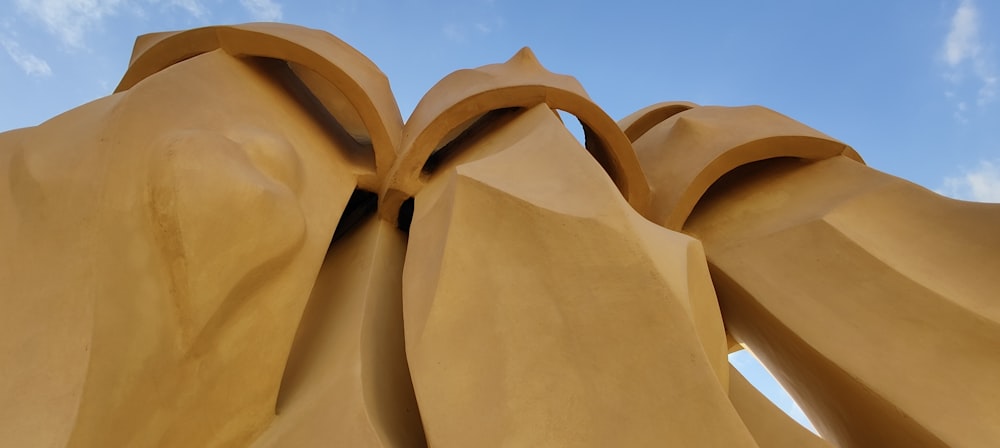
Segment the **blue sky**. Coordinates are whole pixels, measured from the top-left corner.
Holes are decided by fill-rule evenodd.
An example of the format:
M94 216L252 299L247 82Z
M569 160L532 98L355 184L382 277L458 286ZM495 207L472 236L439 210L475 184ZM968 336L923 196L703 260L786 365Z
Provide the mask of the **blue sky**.
M432 84L453 70L504 61L523 46L530 46L550 70L576 76L598 104L616 119L652 103L674 99L721 105L760 104L774 109L854 146L871 166L957 198L1000 203L1000 2L985 0L903 1L819 1L581 2L481 0L447 1L411 0L337 0L324 2L265 0L0 0L0 131L37 124L61 112L110 93L125 70L135 35L215 24L275 20L327 30L364 52L388 75L405 118ZM747 355L734 360L760 388L777 398L778 389ZM790 408L788 397L778 398L784 408Z
M405 118L428 88L452 70L505 60L522 46L530 46L550 70L575 75L612 117L619 118L646 105L664 100L688 100L703 104L760 104L784 113L856 147L871 166L958 198L1000 203L1000 3L982 0L846 2L756 1L646 2L537 2L494 0L431 1L427 0L345 0L324 2L263 0L0 0L0 130L34 125L62 111L109 93L124 72L134 35L148 32L260 20L277 20L328 30L368 55L388 75Z

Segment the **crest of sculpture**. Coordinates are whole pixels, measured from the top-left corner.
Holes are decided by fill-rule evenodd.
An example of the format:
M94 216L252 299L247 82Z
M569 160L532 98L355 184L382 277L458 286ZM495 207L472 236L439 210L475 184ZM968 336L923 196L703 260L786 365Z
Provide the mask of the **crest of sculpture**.
M451 73L429 90L404 125L385 76L365 56L325 32L278 24L250 24L146 35L137 39L130 65L115 93L28 128L0 133L0 445L12 447L847 447L988 447L1000 441L1000 206L952 200L868 167L851 147L767 108L702 106L683 102L654 104L616 122L591 100L576 79L547 71L527 48L502 63ZM729 352L750 348L802 406L821 436L805 430L767 400L726 362ZM575 115L585 131L585 145L573 137L556 111Z

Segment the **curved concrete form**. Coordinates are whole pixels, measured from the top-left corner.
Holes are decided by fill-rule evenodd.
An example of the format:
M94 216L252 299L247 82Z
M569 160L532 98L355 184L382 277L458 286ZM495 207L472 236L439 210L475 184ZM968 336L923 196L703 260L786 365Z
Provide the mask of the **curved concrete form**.
M259 57L277 59L287 62L329 112L344 126L345 122L360 121L374 152L374 174L359 179L360 187L374 192L394 161L402 126L402 118L386 77L369 59L349 45L326 32L285 24L254 23L242 25L206 27L179 32L151 34L137 39L129 67L115 91L119 92L127 90L151 75L181 61L218 49L236 57Z
M1000 205L955 201L867 166L850 146L769 109L670 102L650 105L616 123L590 99L577 80L547 71L526 47L507 62L452 73L428 91L404 127L385 76L363 55L326 32L279 24L248 24L141 36L119 90L33 127L0 134L0 445L23 448L189 447L254 448L664 447L786 448L991 447L1000 439ZM793 422L730 366L728 355L745 347L753 352L809 416L820 438ZM559 117L562 110L579 118L586 138L582 145Z
M655 104L639 110L618 121L618 125L623 131L628 138L630 142L634 142L640 137L656 125L665 120L679 113L698 106L697 104L684 101L678 101L676 102L664 102Z
M399 158L389 175L382 192L380 211L385 219L395 221L400 205L407 199L414 196L424 183L423 168L429 157L448 142L446 137L455 135L480 117L492 111L509 108L527 108L541 104L573 114L589 132L587 145L589 150L609 175L627 200L641 213L645 210L649 195L648 185L627 139L614 122L603 110L591 101L578 81L569 76L552 73L542 66L530 49L524 48L506 62L452 73L432 87L417 106L404 128Z
M759 106L733 107L703 106L677 112L652 127L632 143L655 193L649 216L654 221L671 229L680 230L694 206L709 187L726 173L745 164L770 158L791 157L815 160L844 155L860 161L860 157L847 145L776 112ZM651 117L685 107L681 105L665 108L643 109ZM644 120L636 118L634 123L640 123Z

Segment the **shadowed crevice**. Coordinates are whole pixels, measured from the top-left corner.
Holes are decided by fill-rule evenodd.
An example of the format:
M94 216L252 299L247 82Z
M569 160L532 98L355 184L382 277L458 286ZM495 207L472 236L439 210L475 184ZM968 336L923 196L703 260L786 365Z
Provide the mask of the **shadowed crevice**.
M378 197L376 193L360 189L356 189L351 195L338 223L331 241L331 246L339 241L353 230L360 224L364 222L367 217L375 213L378 207Z

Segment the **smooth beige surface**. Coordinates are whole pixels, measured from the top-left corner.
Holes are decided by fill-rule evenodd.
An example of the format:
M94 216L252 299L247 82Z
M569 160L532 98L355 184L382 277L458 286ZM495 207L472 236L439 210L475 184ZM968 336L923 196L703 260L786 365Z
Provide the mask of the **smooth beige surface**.
M822 159L842 154L860 161L860 157L850 147L778 113L759 106L732 107L705 106L676 111L690 105L683 104L679 106L656 108L646 113L641 111L623 120L619 125L626 129L636 129L633 120L647 130L633 141L636 153L653 189L652 207L648 215L650 219L674 230L679 230L703 193L722 175L739 166L752 162L777 157L796 157L808 159ZM650 118L664 118L660 123L651 126Z
M587 144L588 149L608 173L628 202L640 212L645 212L649 199L649 187L627 138L611 118L592 102L578 81L570 76L555 74L545 69L528 48L524 48L503 64L492 64L474 69L457 71L444 78L423 97L406 124L401 143L400 159L389 174L382 192L381 212L386 219L393 221L402 202L416 193L422 185L424 164L434 151L445 146L449 136L455 136L483 115L494 110L519 107L524 108L542 104L574 114L589 131Z
M372 172L359 178L362 187L369 190L377 190L380 180L392 165L399 142L402 119L386 78L374 64L355 49L325 32L281 24L267 23L253 23L242 25L204 27L176 33L158 33L138 37L128 69L115 92L128 90L142 80L172 65L198 55L218 49L236 57L274 58L288 64L310 91L337 123L330 125L342 127L363 144L370 144L374 155Z
M94 102L33 128L4 135L3 170L11 186L0 191L1 214L11 220L0 236L2 298L0 302L0 366L0 394L8 405L0 408L0 437L14 446L176 446L241 444L270 421L289 346L339 215L359 176L344 153L350 143L335 140L316 123L275 78L284 76L281 68L210 52L169 67L128 91Z
M401 276L406 243L403 235L393 226L370 215L366 221L347 235L329 252L318 277L297 334L294 347L285 370L276 410L278 415L265 433L256 440L252 447L287 447L308 446L323 441L331 445L357 447L425 447L423 432L405 358L401 301Z
M407 349L414 384L430 446L755 446L726 399L724 384L728 385L727 346L700 246L691 238L653 226L630 208L601 169L545 105L541 105L520 114L489 139L465 151L489 155L479 160L465 161L437 176L418 194L403 277ZM473 264L488 265L489 269L468 269Z
M666 120L676 114L699 106L693 103L681 101L679 102L665 102L652 105L635 112L617 122L619 126L627 136L630 142L634 142L648 131L661 122Z
M634 144L654 191L652 214L668 227L678 227L703 241L729 334L754 351L799 402L821 433L838 446L989 446L1000 439L1000 306L996 273L1000 271L1000 206L951 200L862 165L852 151L838 151L833 141L784 137L749 151L745 140L773 133L790 134L786 121L763 109L702 108L678 112L639 137Z
M848 159L841 157L810 163L790 159L765 162L723 180L701 203L684 228L704 240L730 333L757 353L801 402L822 433L844 446L987 446L1000 438L1000 389L996 380L1000 367L1000 307L997 300L1000 206L948 200L907 182L877 172Z
M831 448L831 444L803 427L787 415L752 385L743 376L736 368L730 366L730 372L729 397L733 406L759 446L771 448Z
M40 125L0 135L0 447L562 447L991 447L1000 439L1000 206L953 201L865 166L851 147L761 106L729 108L678 102L654 104L614 123L571 77L548 72L526 48L505 63L452 73L429 91L404 127L385 76L360 53L326 32L279 24L249 24L150 34L137 39L128 70L115 94L76 108ZM777 409L727 363L727 355L745 346L751 349L790 391L826 439L811 434ZM556 110L573 113L586 128L584 145L569 133Z

